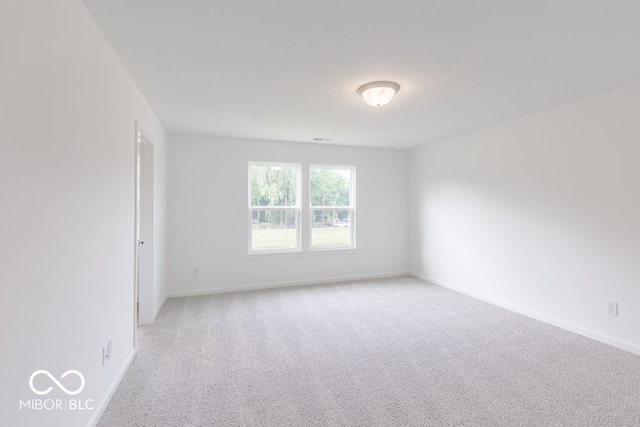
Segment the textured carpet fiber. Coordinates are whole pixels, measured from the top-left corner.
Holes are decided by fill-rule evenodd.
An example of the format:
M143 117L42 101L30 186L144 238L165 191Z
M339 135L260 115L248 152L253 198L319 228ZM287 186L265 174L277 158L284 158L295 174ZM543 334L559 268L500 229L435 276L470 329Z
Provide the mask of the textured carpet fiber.
M398 425L457 426L640 426L640 357L411 277L168 299L155 324L139 329L139 352L100 421L100 426L394 426Z

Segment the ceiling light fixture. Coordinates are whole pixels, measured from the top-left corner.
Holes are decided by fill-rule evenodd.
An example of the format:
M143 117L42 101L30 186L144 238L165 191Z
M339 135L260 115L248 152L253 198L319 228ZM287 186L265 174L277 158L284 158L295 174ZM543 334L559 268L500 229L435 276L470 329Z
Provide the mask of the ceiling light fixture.
M369 106L379 107L388 104L393 98L395 94L399 91L400 87L397 83L386 81L377 81L375 82L367 83L359 88L357 92Z

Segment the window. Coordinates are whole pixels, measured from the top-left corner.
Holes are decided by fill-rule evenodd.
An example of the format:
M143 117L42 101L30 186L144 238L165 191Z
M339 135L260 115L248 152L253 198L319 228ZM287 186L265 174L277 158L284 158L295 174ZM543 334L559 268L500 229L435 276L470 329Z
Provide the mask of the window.
M305 185L301 185L303 173L301 164L262 162L249 162L248 189L249 253L274 253L355 248L355 167L347 166L312 165L305 169ZM309 224L302 229L301 223Z
M315 249L324 248L331 248L354 247L355 216L354 211L354 185L355 171L353 167L311 165L309 177L310 184L311 248Z
M300 165L294 164L249 162L249 213L250 225L249 248L250 252L289 251L299 250L300 244Z

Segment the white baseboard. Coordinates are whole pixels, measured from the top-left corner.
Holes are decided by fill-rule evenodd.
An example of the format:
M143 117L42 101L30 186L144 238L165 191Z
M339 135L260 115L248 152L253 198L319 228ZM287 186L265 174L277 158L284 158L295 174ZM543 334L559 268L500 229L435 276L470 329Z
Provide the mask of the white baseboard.
M260 284L234 286L215 288L202 289L194 290L169 292L168 297L171 298L212 294L263 289L296 286L337 282L343 282L347 281L369 279L393 277L406 276L411 274L405 271L385 273L361 275L345 276L306 280L300 281L276 282Z
M552 325L584 336L604 343L632 353L640 355L640 346L610 336L563 321L507 302L472 291L436 278L431 277L411 272L410 275L433 284L444 287L489 303Z
M109 403L119 385L128 369L136 354L136 350L134 348L130 353L117 375L110 385L105 395L96 408L89 422L88 426L93 427L97 424Z
M165 296L161 303L156 309L153 316L153 321L154 323L159 313L166 302L166 301L168 297L166 294Z

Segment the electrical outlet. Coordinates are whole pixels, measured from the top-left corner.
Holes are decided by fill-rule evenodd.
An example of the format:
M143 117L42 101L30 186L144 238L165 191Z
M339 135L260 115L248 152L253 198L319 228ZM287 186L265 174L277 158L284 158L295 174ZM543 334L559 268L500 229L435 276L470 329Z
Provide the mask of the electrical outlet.
M618 303L616 302L607 302L607 314L615 316L618 316Z
M198 267L194 267L193 270L193 276L196 277L200 276L199 268Z

